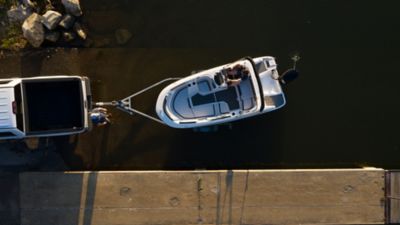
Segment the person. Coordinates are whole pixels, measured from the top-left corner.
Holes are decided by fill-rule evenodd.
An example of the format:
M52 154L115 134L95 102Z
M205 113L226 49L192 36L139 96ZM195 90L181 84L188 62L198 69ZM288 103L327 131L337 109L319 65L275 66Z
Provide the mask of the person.
M249 70L245 67L239 64L238 64L231 68L229 67L226 72L227 76L226 75L227 83L230 86L234 86L240 84L240 83L242 80L246 80L249 76Z
M103 126L111 123L110 119L111 115L111 113L108 113L106 108L98 107L91 110L93 111L90 112L90 116L92 123L98 126Z

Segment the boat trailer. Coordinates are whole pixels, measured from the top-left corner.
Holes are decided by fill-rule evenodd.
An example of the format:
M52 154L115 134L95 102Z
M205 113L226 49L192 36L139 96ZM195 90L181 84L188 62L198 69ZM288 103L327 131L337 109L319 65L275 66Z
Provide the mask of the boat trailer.
M118 109L131 115L137 114L164 125L166 125L163 121L153 116L149 115L134 108L133 99L135 97L149 90L166 82L173 81L175 81L181 79L180 77L170 77L172 78L167 78L162 80L147 87L137 92L136 92L129 96L120 100L115 100L108 102L96 102L94 105L99 107L104 106L112 106L117 108Z

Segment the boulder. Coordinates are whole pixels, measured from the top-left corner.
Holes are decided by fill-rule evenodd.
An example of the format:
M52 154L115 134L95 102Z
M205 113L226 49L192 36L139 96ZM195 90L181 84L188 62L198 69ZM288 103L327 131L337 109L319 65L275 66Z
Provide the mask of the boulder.
M82 26L79 22L76 22L73 27L74 30L81 39L85 40L87 37L87 35Z
M52 30L57 27L62 18L62 15L58 12L51 10L49 10L42 16L43 18L42 22L44 26L45 26L50 30Z
M76 38L76 34L72 32L68 31L62 33L63 37L66 42L70 42Z
M64 15L59 24L59 26L60 26L66 29L70 29L73 25L75 21L75 19L72 15L68 14Z
M19 2L22 2L23 5L27 7L34 8L36 7L36 3L31 1L32 0L23 0Z
M11 9L7 11L7 15L10 22L22 22L32 14L32 10L30 8L23 5L18 5L17 7L13 6L12 5Z
M52 1L53 0L46 0L46 3L44 9L45 7L45 11L54 10L55 10L57 9L53 6Z
M51 31L45 34L45 39L52 42L57 42L60 36L60 33L57 31Z
M64 5L65 9L68 14L71 14L77 17L81 16L82 15L82 11L81 9L79 0L62 0L62 4Z
M33 47L40 47L44 40L44 28L41 22L42 21L42 17L36 13L34 13L28 17L24 22L22 26L23 35Z
M131 39L132 35L132 34L129 30L125 29L118 29L117 31L116 29L115 36L117 44L121 45L125 44Z

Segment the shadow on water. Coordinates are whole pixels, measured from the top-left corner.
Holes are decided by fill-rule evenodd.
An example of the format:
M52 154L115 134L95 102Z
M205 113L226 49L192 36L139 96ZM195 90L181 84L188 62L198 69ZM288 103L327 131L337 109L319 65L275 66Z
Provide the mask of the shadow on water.
M83 168L84 164L82 158L74 152L78 144L79 140L79 135L75 135L71 136L62 136L54 137L50 138L56 148L56 151L62 156L64 160L69 166L69 167L76 168Z
M265 168L275 166L277 162L280 162L281 146L282 136L281 138L282 121L285 115L280 111L240 121L231 124L232 128L221 126L218 131L205 133L197 132L190 130L177 131L172 141L173 145L169 148L166 160L165 167L178 169L181 168L191 169L195 168L202 169L217 169L224 168L233 169L256 168Z
M142 132L144 128L146 121L140 120L138 122L134 123L134 125L130 127L127 133L128 134L119 140L115 147L115 151L109 151L108 147L103 145L99 148L102 149L103 147L103 154L100 158L101 162L98 168L103 169L113 170L113 167L124 168L121 164L121 159L134 159L139 158L143 151L147 152L151 151L151 147L154 142L150 140L148 143L148 148L142 149L136 147L137 143L141 141L138 139L137 134ZM146 169L146 162L135 162L137 163L132 162L132 165L134 168L142 166Z
M108 155L107 154L108 145L109 139L110 129L110 125L106 125L103 129L101 134L99 135L101 140L100 139L100 144L99 151L93 151L93 168L91 169L95 168L100 165L107 164Z
M119 138L117 142L113 143L113 150L109 152L107 164L103 164L102 168L111 169L116 167L127 170L132 169L150 170L159 169L166 169L165 165L165 161L169 154L166 150L169 145L169 138L175 134L173 130L166 133L160 133L160 130L163 130L164 126L144 118L137 116L122 117L132 121L124 123L117 129L121 129L128 127L124 136ZM150 122L151 126L148 126Z

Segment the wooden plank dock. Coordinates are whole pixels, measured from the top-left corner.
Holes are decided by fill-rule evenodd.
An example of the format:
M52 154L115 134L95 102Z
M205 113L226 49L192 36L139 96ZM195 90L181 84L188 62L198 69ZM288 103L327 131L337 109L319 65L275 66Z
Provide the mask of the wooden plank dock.
M385 183L385 170L371 168L366 169L304 170L246 170L212 171L139 171L113 172L21 173L19 177L20 205L21 225L85 225L94 224L98 225L185 224L347 224L385 224Z

